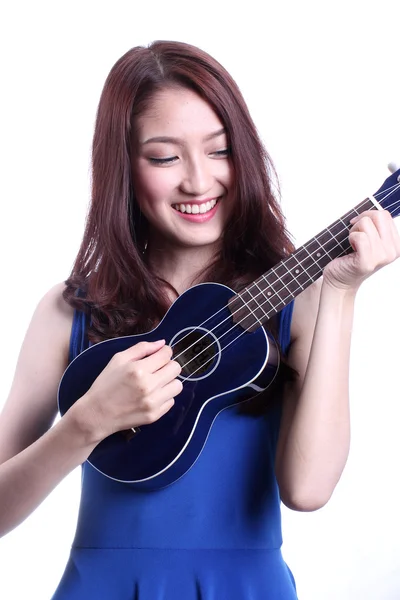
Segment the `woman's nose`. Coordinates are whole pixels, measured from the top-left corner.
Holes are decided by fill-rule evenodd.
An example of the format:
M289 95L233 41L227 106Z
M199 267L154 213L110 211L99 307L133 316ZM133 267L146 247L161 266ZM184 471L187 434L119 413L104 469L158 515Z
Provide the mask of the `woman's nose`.
M192 161L188 164L182 177L181 188L184 193L200 197L205 195L213 187L214 179L209 163L209 159L205 158L199 158Z

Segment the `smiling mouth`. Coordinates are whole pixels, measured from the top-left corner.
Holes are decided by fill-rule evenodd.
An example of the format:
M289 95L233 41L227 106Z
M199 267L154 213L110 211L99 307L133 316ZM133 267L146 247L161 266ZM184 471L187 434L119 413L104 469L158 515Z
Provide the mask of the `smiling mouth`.
M210 201L199 204L200 203L195 203L191 204L189 203L173 204L172 207L179 212L191 214L205 214L213 209L219 201L221 199L219 198Z

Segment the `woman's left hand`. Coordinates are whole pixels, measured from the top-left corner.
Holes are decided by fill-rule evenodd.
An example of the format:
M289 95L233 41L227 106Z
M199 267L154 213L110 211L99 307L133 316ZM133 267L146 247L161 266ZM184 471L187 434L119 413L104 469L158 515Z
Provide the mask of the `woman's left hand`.
M352 225L349 236L349 240L354 252L348 255L334 259L324 270L324 280L336 289L356 291L363 281L376 271L393 261L400 256L400 235L389 212L384 210L371 210L364 212L350 221Z

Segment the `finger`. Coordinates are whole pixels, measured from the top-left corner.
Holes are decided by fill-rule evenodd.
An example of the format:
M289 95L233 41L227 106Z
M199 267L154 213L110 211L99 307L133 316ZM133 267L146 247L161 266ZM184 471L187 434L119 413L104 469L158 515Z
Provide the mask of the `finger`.
M392 240L391 222L393 220L389 212L384 210L379 211L370 211L371 215L368 216L378 231L379 235L383 241Z
M153 342L140 342L129 348L119 353L121 356L125 356L129 360L135 361L140 360L157 352L165 346L165 340L160 340Z
M183 388L182 382L178 379L174 379L174 380L170 382L163 387L153 393L152 400L153 405L161 405L165 402L172 398L176 398L181 392Z
M169 410L170 410L175 403L175 398L182 390L182 384L179 380L175 380L153 394L151 403L152 407L150 411L145 416L147 422L151 423L157 420Z
M353 226L357 223L364 222L365 219L369 219L373 223L382 239L388 239L388 237L392 235L391 227L392 229L393 219L389 212L385 210L372 210L368 211L365 211L350 221Z
M364 211L350 220L349 223L353 225L358 222L362 219L366 217L368 217L372 218L380 211L371 209L373 210L370 210Z
M172 350L170 346L166 345L153 354L142 359L141 361L141 365L146 372L151 373L155 373L167 364L171 362Z
M372 271L375 264L375 260L373 260L373 254L370 240L367 234L363 231L353 230L349 236L349 241L354 251L356 252L357 260L359 267L363 273L368 273Z
M176 379L181 372L182 368L177 361L170 360L167 364L162 367L156 372L154 374L154 380L157 387L163 387L169 383L173 380Z
M161 405L157 415L157 420L161 418L163 416L174 406L175 402L174 398L169 398L165 403Z
M144 412L137 421L137 415L135 415L135 422L138 422L142 425L148 425L153 423L157 421L173 407L175 403L175 399L172 397L168 397L166 400L159 403L155 403L151 410Z
M394 260L398 256L400 247L400 239L393 219L388 211L370 211L371 215L360 219L355 225L356 229L363 230L369 235L373 246L373 250L379 254L375 255L381 264L385 264ZM377 239L371 226L371 222L379 237L379 242Z
M368 216L366 216L357 221L350 231L350 235L353 232L360 232L365 234L370 242L371 248L375 248L382 245L381 242L381 238L373 220Z

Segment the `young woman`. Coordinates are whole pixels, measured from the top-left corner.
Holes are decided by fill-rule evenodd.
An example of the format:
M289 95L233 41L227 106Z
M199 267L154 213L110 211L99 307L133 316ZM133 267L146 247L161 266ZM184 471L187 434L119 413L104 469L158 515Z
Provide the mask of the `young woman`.
M349 240L354 252L331 261L320 280L305 290L266 325L278 339L285 364L272 391L222 411L214 422L203 451L189 472L166 488L146 492L104 476L85 461L97 445L113 433L157 422L177 404L182 387L181 365L173 358L168 339L137 343L115 354L91 386L55 425L58 384L68 363L89 345L111 338L146 332L155 327L175 299L197 282L216 281L239 291L293 251L271 183L272 167L236 84L220 64L200 50L184 43L156 42L147 47L132 48L115 64L107 79L99 104L93 146L93 181L91 206L83 242L69 279L50 290L39 303L23 343L12 388L0 420L0 530L3 535L23 521L71 470L83 463L82 497L77 531L70 560L53 600L111 599L115 600L238 599L290 600L297 597L293 578L281 555L280 499L293 510L314 511L328 502L344 468L349 448L348 368L354 298L362 280L400 255L400 240L389 214L384 211L367 211L353 220Z

